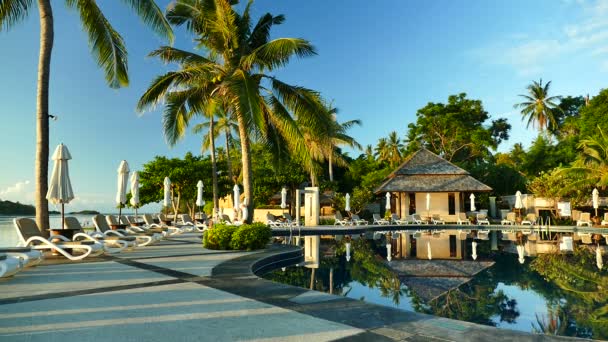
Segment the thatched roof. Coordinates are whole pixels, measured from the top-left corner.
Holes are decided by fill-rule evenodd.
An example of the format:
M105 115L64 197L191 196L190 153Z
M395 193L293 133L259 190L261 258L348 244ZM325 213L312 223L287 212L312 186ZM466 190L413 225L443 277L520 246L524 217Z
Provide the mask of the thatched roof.
M470 176L469 172L453 164L426 149L422 149L416 152L387 177L387 180L375 190L376 194L384 192L488 192L493 189Z

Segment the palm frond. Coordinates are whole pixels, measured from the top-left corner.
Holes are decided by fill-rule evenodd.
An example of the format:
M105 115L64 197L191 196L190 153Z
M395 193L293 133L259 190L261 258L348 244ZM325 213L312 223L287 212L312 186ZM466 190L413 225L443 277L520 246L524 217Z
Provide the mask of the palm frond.
M193 91L189 90L172 92L166 95L166 100L165 109L163 113L163 131L166 139L169 145L173 146L185 135L190 119L198 113L188 108L188 101L193 94Z
M314 48L307 40L296 38L279 38L262 45L254 50L254 51L245 58L242 64L245 69L250 69L253 67L258 67L262 70L266 69L271 70L286 65L292 56L305 57L311 56L317 54Z
M176 63L188 65L198 63L214 63L216 62L207 58L195 53L171 47L167 46L162 46L148 54L149 57L159 57L159 59L165 63Z
M279 25L283 23L286 18L282 15L273 16L271 13L267 13L258 20L256 25L253 29L249 38L249 45L252 49L256 49L269 41L270 31L273 25Z
M171 44L174 42L174 37L172 29L165 17L162 10L157 6L154 0L121 0L131 7L144 23L148 26L158 35L166 39Z
M3 29L8 30L16 24L26 19L32 9L33 5L33 0L0 0L0 31Z
M105 17L94 0L74 0L67 1L68 5L75 6L79 12L82 24L88 36L91 52L94 56L98 65L104 69L106 80L111 88L117 88L127 86L129 83L127 61L127 52L122 38Z

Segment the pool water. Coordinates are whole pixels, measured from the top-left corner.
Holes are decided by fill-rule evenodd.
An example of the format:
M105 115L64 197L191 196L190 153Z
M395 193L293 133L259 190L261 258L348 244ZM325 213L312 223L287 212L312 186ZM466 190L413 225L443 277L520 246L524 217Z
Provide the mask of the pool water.
M266 279L387 306L503 328L529 332L600 339L608 339L608 273L605 268L599 271L595 265L595 252L586 246L578 248L572 254L547 254L526 260L523 265L518 262L517 255L493 251L480 245L480 260L493 260L495 264L474 276L470 281L435 298L428 300L417 294L415 290L405 285L406 279L399 277L386 260L386 245L380 241L360 239L352 242L353 252L349 262L345 257L345 246L343 241L323 239L320 246L321 256L318 268L295 266L273 271L264 275ZM394 259L391 263L408 261Z

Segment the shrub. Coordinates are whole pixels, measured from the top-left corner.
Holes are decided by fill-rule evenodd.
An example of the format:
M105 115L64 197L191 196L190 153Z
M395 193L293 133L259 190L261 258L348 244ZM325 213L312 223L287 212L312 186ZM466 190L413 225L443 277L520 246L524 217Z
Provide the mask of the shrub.
M272 236L272 231L270 227L262 223L255 223L251 224L247 224L241 225L238 229L232 236L232 240L231 245L232 249L241 250L252 250L265 248L266 245Z
M206 231L203 237L203 246L210 249L223 250L231 249L231 242L233 235L239 227L230 225L219 224L215 224L212 229Z

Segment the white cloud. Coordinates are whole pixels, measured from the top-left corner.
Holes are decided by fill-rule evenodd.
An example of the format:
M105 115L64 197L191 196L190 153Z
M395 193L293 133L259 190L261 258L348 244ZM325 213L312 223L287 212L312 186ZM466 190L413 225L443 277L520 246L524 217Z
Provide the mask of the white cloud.
M0 198L4 200L16 201L29 204L33 202L33 188L28 179L24 181L20 181L0 191Z
M608 53L608 0L597 0L592 2L582 1L563 1L563 5L577 7L570 10L580 12L582 18L573 23L564 24L560 32L547 27L545 32L540 32L535 36L529 36L519 33L508 34L506 39L501 40L489 45L475 50L473 54L490 64L506 65L512 67L521 76L527 76L536 75L543 72L544 66L558 59L584 54L594 57L598 57Z

